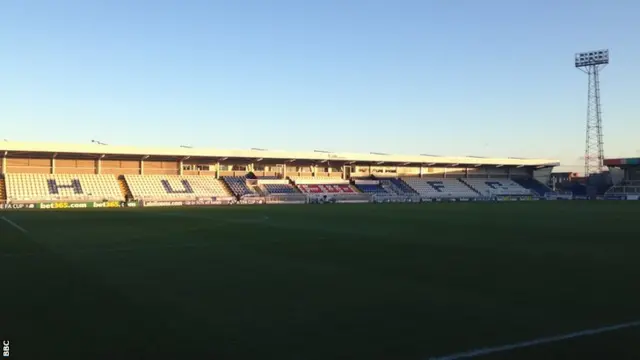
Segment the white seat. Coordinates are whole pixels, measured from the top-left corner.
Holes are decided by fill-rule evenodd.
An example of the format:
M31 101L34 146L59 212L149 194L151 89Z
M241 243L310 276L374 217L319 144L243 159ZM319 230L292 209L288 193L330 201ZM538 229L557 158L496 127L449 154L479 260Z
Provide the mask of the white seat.
M7 193L7 199L14 201L54 201L58 200L85 201L123 201L124 197L121 191L116 178L114 175L79 174L6 174L5 178Z
M202 197L227 197L232 196L222 181L210 176L186 175L182 176L176 175L125 175L125 179L134 198L139 199L194 199Z
M501 195L505 196L516 195L531 195L531 190L527 189L510 179L490 179L468 178L462 180L484 196Z
M307 194L335 194L356 195L361 193L352 185L348 184L328 184L322 183L320 184L298 184L296 185L301 192Z
M425 177L421 178L417 177L406 177L401 179L417 192L420 196L428 198L474 198L479 196L478 193L457 179L447 178L431 178Z

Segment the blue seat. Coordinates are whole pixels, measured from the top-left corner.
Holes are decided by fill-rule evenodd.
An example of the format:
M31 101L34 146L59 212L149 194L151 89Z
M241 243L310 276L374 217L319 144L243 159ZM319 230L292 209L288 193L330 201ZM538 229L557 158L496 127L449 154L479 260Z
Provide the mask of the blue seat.
M550 188L535 179L531 178L514 178L513 180L517 183L525 188L532 190L542 196L546 193L553 192Z
M373 194L387 194L387 191L379 185L363 184L357 184L356 187L364 193Z
M405 195L406 194L408 195L410 194L414 194L418 193L403 181L401 179L395 178L391 178L390 180L392 184L396 186L399 190L403 191Z
M264 186L265 190L271 194L288 194L297 193L297 192L293 186L289 184L264 184Z
M246 177L226 176L222 178L227 184L235 196L242 196L250 194L254 194L253 193L246 184Z

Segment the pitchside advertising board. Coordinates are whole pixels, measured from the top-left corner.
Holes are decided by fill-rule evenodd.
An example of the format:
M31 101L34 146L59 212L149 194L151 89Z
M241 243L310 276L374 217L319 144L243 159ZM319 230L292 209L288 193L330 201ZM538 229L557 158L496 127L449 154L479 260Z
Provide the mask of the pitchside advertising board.
M36 203L4 204L0 204L0 209L4 209L8 210L15 209L73 209L96 208L110 208L133 207L138 207L138 202L129 202L109 201L107 202L84 202L80 203L66 202L42 203Z
M201 200L179 201L144 201L139 204L143 207L160 207L183 206L201 206L224 205L230 205L236 202L232 199L219 199L217 200Z
M268 201L264 198L248 198L237 201L233 199L200 200L182 201L146 201L138 202L134 201L128 202L109 201L105 202L84 202L80 203L66 202L40 203L0 204L0 210L29 209L48 209L52 210L65 209L106 208L143 207L159 207L192 206L232 205L241 204L283 204L304 203L307 201L295 200L290 201L282 200L278 200ZM501 202L510 201L558 200L560 198L549 197L541 198L526 196L501 196L492 198L424 198L414 201L429 202L457 202L480 201L497 201ZM640 200L640 195L611 195L598 198L598 200ZM364 203L371 202L367 200L336 199L330 202L343 203L349 203L353 202ZM587 200L587 197L574 196L573 199L578 200ZM320 199L311 199L310 203L320 202ZM373 202L395 202L393 201L382 201L378 200ZM402 202L414 202L413 200L399 201Z

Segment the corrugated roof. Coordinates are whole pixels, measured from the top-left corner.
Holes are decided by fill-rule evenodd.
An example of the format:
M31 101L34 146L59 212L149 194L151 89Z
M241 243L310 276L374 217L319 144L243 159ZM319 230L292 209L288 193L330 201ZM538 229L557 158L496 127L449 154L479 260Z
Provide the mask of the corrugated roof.
M463 156L393 155L350 153L316 152L295 152L260 150L229 150L179 147L169 148L120 146L93 144L80 145L76 144L42 143L14 142L4 141L0 143L0 152L9 152L43 153L52 154L57 153L68 154L123 155L146 156L150 158L157 157L171 157L247 159L294 160L366 163L391 163L413 165L426 164L440 164L453 165L458 164L484 166L494 165L509 166L558 166L560 161L549 159L486 158Z

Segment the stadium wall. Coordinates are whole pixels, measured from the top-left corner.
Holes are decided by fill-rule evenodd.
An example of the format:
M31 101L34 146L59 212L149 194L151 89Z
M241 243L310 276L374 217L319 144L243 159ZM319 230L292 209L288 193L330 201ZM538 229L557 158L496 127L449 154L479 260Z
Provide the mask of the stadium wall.
M98 164L97 173L106 174L113 174L117 176L124 175L131 175L140 174L141 168L141 161L131 160L97 160Z
M51 173L51 169L52 159L32 158L6 158L6 167L5 172L8 173Z

